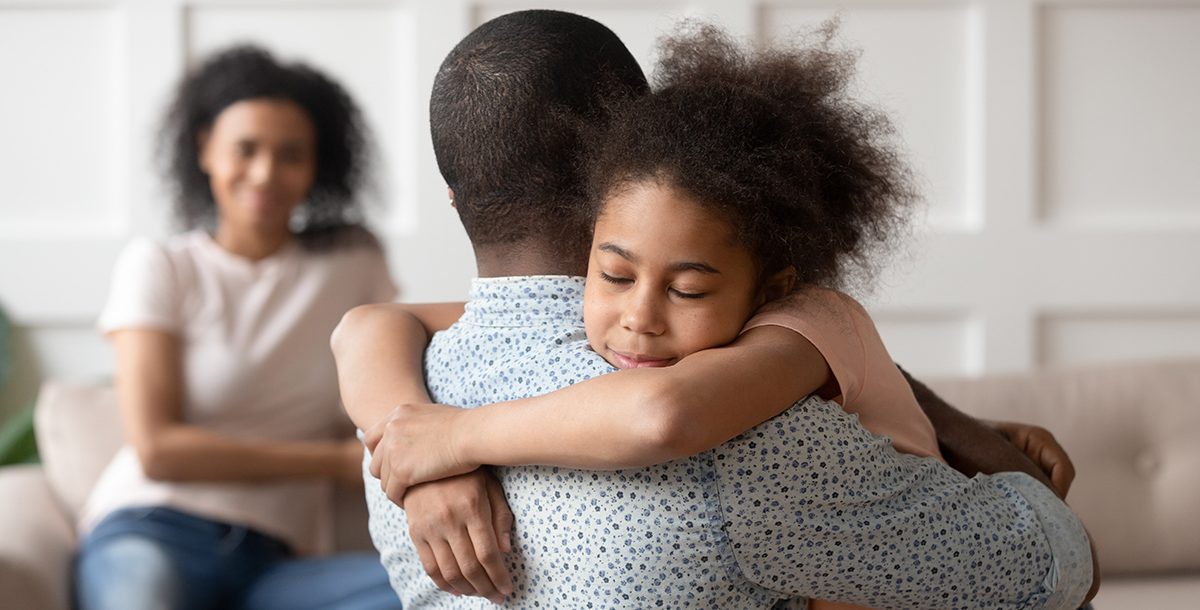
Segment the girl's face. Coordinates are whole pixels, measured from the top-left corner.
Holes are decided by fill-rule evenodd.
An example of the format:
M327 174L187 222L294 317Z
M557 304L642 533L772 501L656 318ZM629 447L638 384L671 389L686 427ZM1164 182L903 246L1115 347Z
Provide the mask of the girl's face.
M200 135L200 167L209 177L211 189L217 205L219 220L223 228L275 236L287 231L292 212L307 196L313 184L316 170L316 142L315 127L306 112L293 101L263 98L240 101L229 106L218 115L210 129Z
M756 270L749 251L734 244L728 224L672 187L648 180L632 185L607 201L596 222L585 291L584 317L588 340L593 349L618 368L669 366L695 351L723 345L734 339L759 303L756 287Z

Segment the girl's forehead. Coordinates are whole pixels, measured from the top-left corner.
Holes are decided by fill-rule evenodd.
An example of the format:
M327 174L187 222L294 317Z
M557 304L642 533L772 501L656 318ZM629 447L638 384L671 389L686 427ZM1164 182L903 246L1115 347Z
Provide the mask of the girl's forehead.
M751 257L750 252L735 241L732 225L709 207L694 200L679 190L653 182L643 182L623 190L606 201L595 227L595 245L599 250L615 254L636 262L655 261L666 264L674 264L680 261L699 262L718 268L743 266Z

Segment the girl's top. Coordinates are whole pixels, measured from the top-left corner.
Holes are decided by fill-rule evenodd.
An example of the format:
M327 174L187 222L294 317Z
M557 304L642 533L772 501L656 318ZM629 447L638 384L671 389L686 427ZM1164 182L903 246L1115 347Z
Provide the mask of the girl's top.
M810 341L826 359L841 393L833 399L848 412L857 414L862 425L873 434L890 437L897 450L914 455L940 457L936 436L931 423L920 407L910 386L891 358L873 322L863 307L851 297L838 291L814 287L806 287L789 296L764 305L746 325L742 332L757 327L770 325L783 327L795 331Z
M306 441L348 438L352 427L340 408L335 367L328 338L343 314L356 305L393 300L397 294L381 250L371 244L309 253L293 240L266 259L251 261L222 249L207 233L196 231L170 238L162 244L143 239L130 244L120 256L113 275L110 296L97 325L104 332L136 328L167 331L179 336L182 352L181 414L183 421L233 438L268 441ZM178 482L149 480L133 447L126 443L115 455L92 491L81 514L80 529L84 534L109 512L126 507L167 506L211 519L247 526L278 538L300 553L328 552L332 543L332 481L319 478L253 482Z

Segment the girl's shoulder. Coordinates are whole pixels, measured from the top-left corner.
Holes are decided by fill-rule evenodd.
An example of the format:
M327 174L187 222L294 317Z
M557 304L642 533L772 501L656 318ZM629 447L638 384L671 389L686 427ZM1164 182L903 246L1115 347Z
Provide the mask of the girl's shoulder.
M759 310L757 314L774 313L806 317L830 317L840 319L848 318L869 317L863 305L853 297L839 290L813 285L807 285L800 287L787 296L764 304Z

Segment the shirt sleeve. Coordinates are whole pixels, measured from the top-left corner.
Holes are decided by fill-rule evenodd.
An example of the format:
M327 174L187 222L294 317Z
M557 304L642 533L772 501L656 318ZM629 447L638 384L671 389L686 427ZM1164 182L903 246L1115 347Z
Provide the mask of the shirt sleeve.
M897 453L886 440L873 436L836 404L811 396L788 411L714 450L715 482L729 547L744 578L781 596L825 599L880 608L1004 608L1077 608L1091 583L1090 555L1086 535L1077 517L1049 491L1022 473L967 478L935 459Z
M147 328L174 331L181 330L181 306L174 266L164 247L150 240L141 239L130 243L119 256L113 270L108 298L97 323L99 330L104 333L126 328Z

